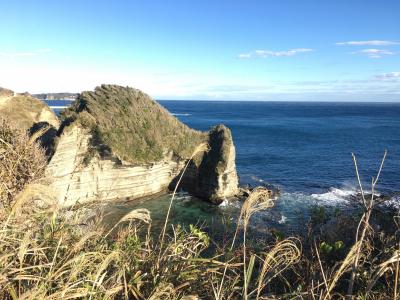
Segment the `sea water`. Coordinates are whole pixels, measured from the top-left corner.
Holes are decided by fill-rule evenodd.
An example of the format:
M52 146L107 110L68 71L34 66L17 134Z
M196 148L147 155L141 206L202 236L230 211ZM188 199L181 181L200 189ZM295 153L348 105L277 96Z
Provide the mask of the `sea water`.
M356 155L363 184L367 190L372 177L376 175L385 149L389 152L377 187L378 193L392 196L392 202L400 201L398 194L400 190L400 103L286 102L212 101L158 101L180 120L193 128L200 130L209 130L212 126L222 123L231 129L236 149L236 162L241 184L254 186L267 183L281 188L281 196L276 199L274 207L267 212L259 214L253 218L253 226L262 227L274 226L280 230L293 231L300 230L310 217L310 210L316 205L344 210L348 210L351 205L349 200L357 191L357 184L351 152ZM241 203L237 202L225 202L217 207L191 197L184 193L180 193L174 203L171 218L172 223L193 224L199 223L212 228L214 224L235 222ZM110 207L109 211L114 218L118 218L131 209L143 206L151 211L155 228L162 225L170 199L170 194L150 200L116 204Z

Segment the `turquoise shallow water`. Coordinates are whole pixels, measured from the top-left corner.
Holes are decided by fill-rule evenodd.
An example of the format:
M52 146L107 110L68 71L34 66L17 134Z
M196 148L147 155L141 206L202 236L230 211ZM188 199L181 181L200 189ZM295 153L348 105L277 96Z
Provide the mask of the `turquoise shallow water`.
M268 210L257 213L252 217L250 227L252 234L261 236L270 235L273 231L277 231L290 235L300 235L304 233L304 229L309 221L311 216L311 211L317 206L323 206L328 211L334 211L346 214L356 209L353 204L344 200L337 202L333 202L328 200L318 199L319 195L309 196L299 193L283 193L274 200L274 206ZM233 233L236 226L242 203L240 200L226 201L218 206L206 202L190 196L186 193L180 191L174 199L170 217L170 223L186 225L194 224L202 228L214 238L218 239ZM137 200L127 202L113 203L105 207L106 221L109 224L114 224L127 213L132 210L138 208L146 208L151 212L152 222L152 226L156 234L160 232L164 224L167 211L172 195L168 194L149 199Z
M267 182L280 187L283 192L272 209L254 216L251 226L260 233L273 227L286 232L301 232L310 217L310 209L316 204L345 212L354 206L348 200L356 191L356 184L351 152L355 152L358 157L362 179L366 186L378 168L384 149L388 149L388 155L378 188L379 193L392 195L393 202L399 202L398 192L400 188L400 104L380 103L256 102L170 101L160 101L168 110L183 122L194 128L207 131L211 126L222 123L231 128L237 152L237 167L241 184L259 185ZM172 223L193 224L204 224L206 230L218 236L222 228L221 224L230 224L235 221L241 204L236 202L226 203L217 207L185 195L179 195L174 204L171 217ZM116 220L131 209L141 207L148 208L152 213L153 227L160 228L163 224L170 197L167 195L144 201L135 201L127 203L114 204L109 207L110 218ZM69 104L55 101L53 105Z

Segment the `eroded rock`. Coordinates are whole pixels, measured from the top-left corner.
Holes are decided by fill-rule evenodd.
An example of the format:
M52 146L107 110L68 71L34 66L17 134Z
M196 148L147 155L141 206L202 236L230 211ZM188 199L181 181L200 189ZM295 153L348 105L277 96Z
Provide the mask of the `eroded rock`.
M209 132L202 132L194 130L182 123L156 102L139 90L131 88L112 85L103 85L90 92L82 92L71 107L62 114L62 123L59 133L57 148L47 169L47 177L52 180L52 185L58 192L58 202L66 207L78 203L150 196L173 186L191 155L199 144L206 142L212 147L208 153L201 153L192 160L182 183L182 188L199 197L216 202L236 194L238 182L235 165L235 151L230 130L222 125L216 127Z
M201 158L194 159L190 164L182 179L181 187L196 196L200 198L208 200L214 203L218 204L223 200L237 195L238 191L238 178L236 170L235 157L235 149L230 129L223 125L217 125L208 132L207 141L210 147L209 151L202 154ZM171 187L175 187L179 176L171 183Z

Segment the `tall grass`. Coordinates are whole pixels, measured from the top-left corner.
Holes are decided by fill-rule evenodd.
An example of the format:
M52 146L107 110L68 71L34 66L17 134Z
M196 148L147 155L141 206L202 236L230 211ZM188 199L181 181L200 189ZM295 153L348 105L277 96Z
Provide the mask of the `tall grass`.
M26 184L35 182L43 176L47 161L43 150L36 142L37 135L29 137L26 132L15 124L10 120L0 116L0 205L0 209L2 205L5 208L12 206L14 197L23 189Z
M251 239L251 219L256 213L273 208L274 202L267 189L255 188L243 203L234 232L228 233L227 243L212 240L202 229L192 225L187 227L169 223L176 191L172 194L164 225L160 233L154 234L150 212L144 209L132 210L109 228L104 226L100 217L88 221L83 210L63 211L54 204L53 193L41 180L42 164L40 159L30 159L43 154L35 141L3 122L0 131L0 166L8 166L0 169L10 180L1 183L8 188L0 194L2 218L0 218L0 299L219 299L302 299L357 298L361 299L398 298L398 290L400 253L397 222L388 222L391 232L388 236L372 222L375 211L380 209L380 200L375 198L376 186L386 158L385 154L376 177L372 181L371 195L364 192L355 156L356 175L360 185L361 205L363 209L360 220L353 220L348 231L355 236L352 243L345 246L333 254L324 250L320 226L310 230L309 235L263 240L256 243ZM207 150L203 144L199 151ZM373 232L372 228L379 230L378 234Z

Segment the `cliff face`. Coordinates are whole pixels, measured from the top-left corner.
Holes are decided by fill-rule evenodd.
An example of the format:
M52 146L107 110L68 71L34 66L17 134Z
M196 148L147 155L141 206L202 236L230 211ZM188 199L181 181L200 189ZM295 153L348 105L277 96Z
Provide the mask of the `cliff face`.
M201 158L192 160L183 176L181 183L181 187L185 190L199 197L210 201L217 204L222 200L238 193L238 178L236 170L235 157L235 149L230 129L223 125L217 125L208 132L207 138L207 142L209 146L209 151L202 154ZM178 176L170 183L170 189L174 188L180 176Z
M179 172L182 167L182 164L171 159L167 158L156 163L150 164L138 164L136 165L111 159L102 159L99 155L95 155L87 162L87 156L89 152L90 142L92 136L88 130L78 125L74 124L64 130L59 139L56 151L47 169L47 176L51 178L52 182L52 186L57 193L59 203L64 206L71 206L77 203L84 203L98 201L131 198L137 198L152 195L164 191L170 182Z
M190 164L189 171L185 173L182 188L199 197L216 202L235 195L237 191L237 178L235 166L235 151L229 129L221 125L208 132L201 132L191 129L182 123L147 95L136 89L107 85L103 85L92 92L83 92L69 110L63 113L56 151L51 160L46 172L52 183L53 188L57 190L59 203L67 207L78 203L149 196L173 187L194 150L201 143L208 142L212 149L207 153L200 153Z
M74 93L44 93L40 94L33 94L34 97L41 100L73 100L77 98L78 94Z
M17 121L20 127L26 130L30 129L34 124L42 122L46 122L57 129L59 125L59 120L52 110L43 102L37 99L26 93L22 94L17 94L11 91L6 89L0 88L0 115L4 115L10 119Z
M210 152L205 153L199 167L198 180L199 189L198 194L205 198L209 199L216 202L233 194L237 193L238 181L235 162L235 149L231 133L229 129L223 125L218 125L209 132L209 137L208 142L210 146Z

